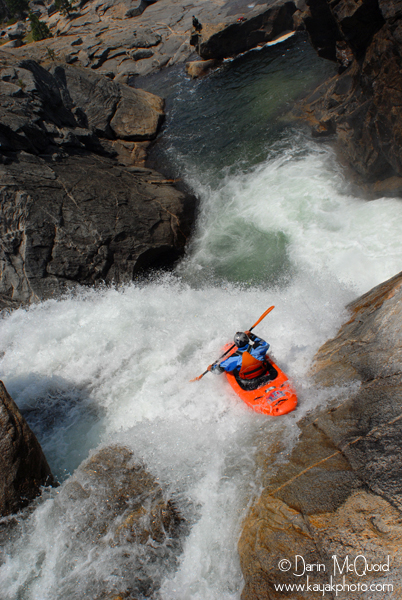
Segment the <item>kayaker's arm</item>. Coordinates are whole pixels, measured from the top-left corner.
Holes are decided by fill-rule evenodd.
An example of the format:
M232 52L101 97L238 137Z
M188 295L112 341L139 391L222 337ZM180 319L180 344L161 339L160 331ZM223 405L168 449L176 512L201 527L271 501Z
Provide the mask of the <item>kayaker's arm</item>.
M225 360L220 363L219 368L222 370L217 372L221 372L225 371L230 372L234 370L239 367L240 367L242 361L242 357L238 355L232 355Z
M260 360L264 360L265 355L267 352L270 346L266 341L249 332L245 332L253 343L251 353L254 357Z

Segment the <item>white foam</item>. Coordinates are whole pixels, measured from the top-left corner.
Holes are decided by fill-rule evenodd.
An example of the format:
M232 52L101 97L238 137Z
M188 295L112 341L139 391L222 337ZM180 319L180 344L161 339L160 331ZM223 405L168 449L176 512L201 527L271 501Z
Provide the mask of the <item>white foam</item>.
M399 199L385 198L370 201L350 195L333 153L329 148L312 145L308 154L296 156L300 147L296 147L257 167L252 173L228 177L224 185L215 191L193 182L204 199L201 226L193 245L191 268L204 269L224 261L226 269L231 259L224 252L233 248L238 263L252 259L262 271L264 267L263 254L272 259L273 246L278 242L278 234L282 234L290 263L299 271L304 268L309 272L334 276L339 282L355 289L357 296L402 270L402 249L399 242L402 223L402 204Z

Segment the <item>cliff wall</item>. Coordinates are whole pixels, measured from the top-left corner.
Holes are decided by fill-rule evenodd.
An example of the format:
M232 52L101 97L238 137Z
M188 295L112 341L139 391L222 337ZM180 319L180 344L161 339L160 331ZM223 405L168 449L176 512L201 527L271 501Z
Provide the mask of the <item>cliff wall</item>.
M309 120L313 127L313 133L318 136L335 135L339 152L343 160L354 169L362 181L374 184L371 189L375 194L401 194L402 158L401 148L402 132L402 117L399 108L402 101L402 87L400 75L402 64L402 12L399 3L388 0L343 1L307 0L307 9L303 14L303 20L311 41L320 56L339 62L339 74L316 90L301 104L298 114Z

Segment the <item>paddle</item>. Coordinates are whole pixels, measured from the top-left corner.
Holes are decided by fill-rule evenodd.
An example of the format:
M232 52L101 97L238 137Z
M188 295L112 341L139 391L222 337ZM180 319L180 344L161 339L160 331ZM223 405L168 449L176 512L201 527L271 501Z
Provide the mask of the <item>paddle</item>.
M274 309L274 306L272 306L267 309L248 331L251 332L267 315L269 313ZM210 368L214 365L209 365L206 371L205 371L199 376L189 381L192 382L197 381L201 379L205 374L209 372ZM233 344L230 348L221 355L216 362L218 362L232 350L235 346L235 344Z

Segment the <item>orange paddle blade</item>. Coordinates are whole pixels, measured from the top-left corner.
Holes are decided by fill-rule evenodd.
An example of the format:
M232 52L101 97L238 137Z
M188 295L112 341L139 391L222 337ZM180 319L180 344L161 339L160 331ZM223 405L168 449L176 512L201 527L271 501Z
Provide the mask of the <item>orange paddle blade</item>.
M199 380L206 374L205 373L201 374L201 375L190 380L188 381L190 382L194 382Z
M250 331L256 327L271 311L276 307L274 306L270 306L257 321L249 330Z

